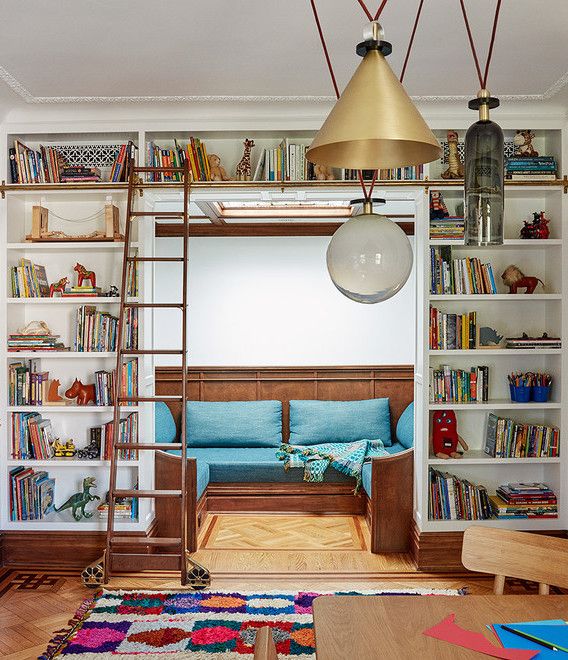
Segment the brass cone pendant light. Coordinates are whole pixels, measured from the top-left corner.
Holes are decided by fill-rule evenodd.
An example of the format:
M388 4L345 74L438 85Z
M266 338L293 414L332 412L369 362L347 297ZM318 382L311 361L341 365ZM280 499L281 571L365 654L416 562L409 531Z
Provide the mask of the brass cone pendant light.
M333 167L353 169L373 169L402 167L430 162L440 157L441 153L440 145L385 59L392 51L391 43L383 41L383 29L377 21L373 21L364 33L365 41L357 45L357 53L364 58L319 131L306 154L307 159L313 163Z

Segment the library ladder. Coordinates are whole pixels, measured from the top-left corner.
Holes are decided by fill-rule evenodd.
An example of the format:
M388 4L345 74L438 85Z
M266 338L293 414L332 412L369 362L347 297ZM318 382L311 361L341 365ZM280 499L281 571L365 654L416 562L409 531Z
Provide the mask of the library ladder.
M188 217L190 197L190 171L187 163L183 168L138 167L131 162L129 170L126 223L123 256L115 376L113 386L114 404L112 449L110 461L106 547L103 557L83 569L83 583L94 588L107 583L113 573L150 570L175 570L180 572L181 584L200 590L211 584L209 572L191 559L187 551L188 531L188 509L195 507L195 502L189 502L186 489L187 453L186 415L182 412L180 442L172 443L139 442L138 438L125 442L121 441L120 426L122 408L127 405L170 400L182 401L182 411L186 409L187 395L187 379L182 377L181 396L124 396L124 357L165 354L181 356L182 375L187 373L187 325ZM131 254L132 226L146 216L154 220L164 213L134 210L137 189L143 185L142 177L147 173L167 173L180 173L183 180L183 211L178 213L166 212L169 218L176 216L183 221L183 257L142 257ZM122 450L138 451L155 451L169 449L181 449L181 473L180 488L176 490L141 490L137 488L122 489L117 487L118 458ZM174 538L149 537L122 535L115 530L117 500L129 498L133 501L142 498L174 498L180 501L179 535ZM182 343L181 349L156 350L144 350L126 344L124 331L129 310L140 310L146 308L174 308L181 311ZM129 286L131 271L140 262L165 262L183 262L182 301L174 303L142 303L129 301ZM146 428L138 432L149 432Z

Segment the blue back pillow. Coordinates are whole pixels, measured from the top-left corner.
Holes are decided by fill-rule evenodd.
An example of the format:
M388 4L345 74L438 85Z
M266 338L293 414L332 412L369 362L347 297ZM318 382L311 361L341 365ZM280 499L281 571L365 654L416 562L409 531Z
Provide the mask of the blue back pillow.
M188 401L187 406L188 447L278 447L282 440L282 401L268 401L240 401L220 402Z
M155 416L155 442L160 443L172 443L177 441L177 431L175 422L171 411L165 402L156 402L154 410Z
M408 405L399 418L396 428L396 436L398 441L407 449L412 447L414 443L414 401Z
M353 401L290 400L290 444L301 445L309 445L330 442L348 442L366 439L380 439L385 446L391 446L390 407L388 398Z

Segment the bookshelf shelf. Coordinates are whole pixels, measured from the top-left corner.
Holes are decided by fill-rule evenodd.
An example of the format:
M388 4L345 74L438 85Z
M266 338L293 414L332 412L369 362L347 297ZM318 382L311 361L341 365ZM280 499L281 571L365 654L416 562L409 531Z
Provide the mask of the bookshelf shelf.
M21 252L34 251L40 252L49 251L86 251L91 252L122 251L124 247L124 243L120 241L84 241L69 242L62 241L58 242L30 242L8 243L6 247L8 251L17 251ZM131 247L136 248L137 244L133 243Z
M503 301L515 303L525 303L537 301L562 300L562 293L534 294L529 294L531 295L521 294L431 294L429 295L429 299L434 302L441 301L460 301L462 300L484 302L501 302Z
M469 520L427 520L427 528L429 532L460 532L465 531L471 525L492 527L496 527L521 531L539 531L564 529L564 525L562 517L549 519L527 519L513 520L509 519Z
M69 513L69 516L46 520L22 521L7 521L5 524L5 530L36 531L74 531L78 530L86 532L95 531L102 532L106 531L107 522L105 518L96 518L96 516L87 520L74 521ZM146 525L137 521L124 521L120 522L119 519L115 523L115 529L118 531L141 531L145 530Z
M10 467L22 465L29 467L37 467L56 468L67 467L71 468L84 467L101 467L108 468L110 465L110 461L104 460L90 460L68 459L27 460L17 460L11 459L6 462ZM140 465L140 460L120 460L116 463L119 467L136 468Z
M120 305L120 298L116 297L79 297L41 298L7 298L6 303L12 305L25 305L29 304L40 305ZM138 302L138 298L129 298L129 302Z
M475 402L467 403L429 403L427 407L431 410L484 410L488 411L495 410L534 410L561 409L563 404L555 402L547 402L543 403L537 402L518 403L503 399L495 399L488 402L479 403Z
M510 357L515 355L522 356L531 355L531 356L554 355L562 355L562 349L483 349L462 349L440 350L429 350L430 356L474 356L485 355L489 357L494 356L506 356Z
M506 250L545 249L562 246L562 239L556 238L543 240L533 239L504 239L503 245L473 246L468 246L459 240L429 239L429 246L450 246L457 249L464 250L482 250L487 251Z
M82 414L101 414L112 415L114 408L111 406L98 406L90 405L84 406L68 405L62 406L7 406L7 412L37 412L43 414L73 414L77 413ZM125 412L134 412L140 410L138 406L121 406Z
M505 466L508 465L520 465L533 464L546 465L551 464L558 465L561 461L560 457L518 458L498 458L490 457L480 450L468 450L461 459L440 459L432 455L428 460L428 465L445 466L478 465L492 466L497 465Z
M51 359L108 359L117 357L115 352L99 352L93 351L87 352L65 351L24 351L12 352L8 351L6 355L8 359L28 359L32 358Z

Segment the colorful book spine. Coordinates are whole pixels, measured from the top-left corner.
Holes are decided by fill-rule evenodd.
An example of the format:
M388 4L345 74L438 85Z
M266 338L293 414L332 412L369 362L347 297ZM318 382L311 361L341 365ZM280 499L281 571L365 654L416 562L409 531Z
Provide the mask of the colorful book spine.
M484 520L492 517L491 505L487 491L484 486L475 484L451 474L430 468L429 473L429 520Z

